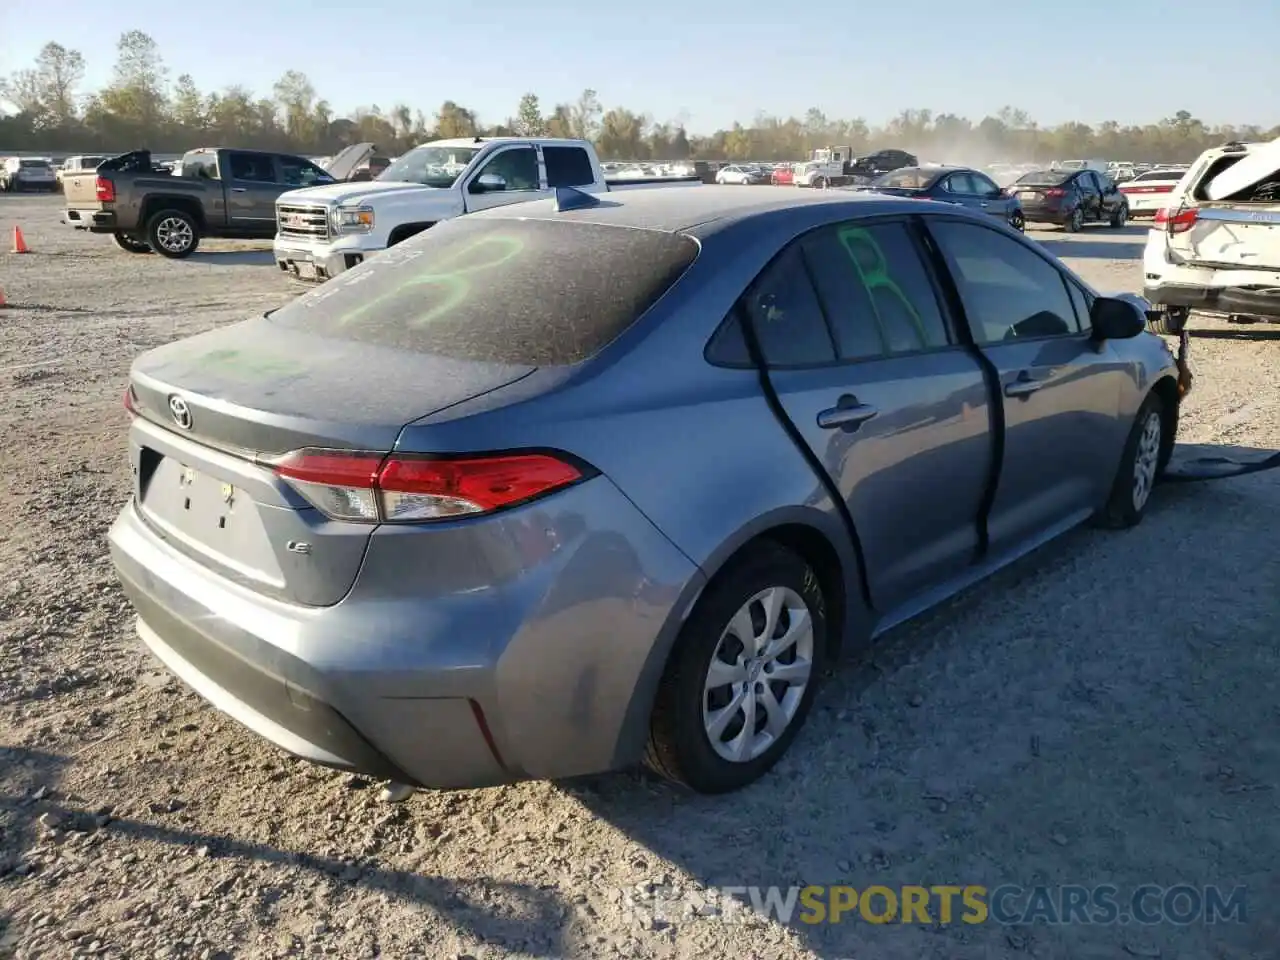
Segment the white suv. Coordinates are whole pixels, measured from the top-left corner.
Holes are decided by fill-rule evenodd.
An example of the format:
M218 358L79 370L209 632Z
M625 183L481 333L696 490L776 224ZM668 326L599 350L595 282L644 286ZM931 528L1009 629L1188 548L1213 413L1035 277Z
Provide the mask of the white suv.
M1231 143L1205 151L1169 194L1148 235L1144 253L1144 295L1160 313L1152 327L1164 333L1181 333L1191 309L1223 314L1238 322L1280 321L1280 140L1263 143Z

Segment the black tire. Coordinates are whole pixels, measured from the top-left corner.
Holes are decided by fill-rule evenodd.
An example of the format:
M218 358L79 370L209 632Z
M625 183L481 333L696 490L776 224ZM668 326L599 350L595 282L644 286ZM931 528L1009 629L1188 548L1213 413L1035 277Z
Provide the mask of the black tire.
M1084 216L1083 209L1077 206L1071 213L1069 218L1064 225L1064 229L1068 232L1072 233L1076 233L1081 231L1084 225Z
M1171 411L1166 411L1164 402L1158 394L1152 392L1146 398L1135 417L1107 503L1097 518L1100 525L1112 529L1123 529L1133 527L1140 523L1149 504L1151 490L1165 469L1171 449L1168 427ZM1144 492L1139 498L1139 482L1140 470L1144 478ZM1151 449L1151 430L1157 431L1154 450Z
M1129 216L1129 212L1126 204L1121 204L1112 215L1109 221L1110 227L1117 229L1123 228L1127 223Z
M119 231L115 231L112 235L113 240L118 247L127 252L137 254L150 254L154 252L147 242L138 236Z
M1148 329L1153 333L1176 336L1180 334L1186 326L1190 311L1184 307L1165 306L1152 313L1148 319Z
M701 793L718 794L740 789L760 778L783 756L806 719L825 665L828 636L827 608L815 573L799 555L779 545L764 541L732 561L706 590L679 635L662 677L650 722L650 736L644 762L656 773ZM758 756L740 761L725 758L716 751L703 719L707 699L706 683L713 657L737 641L728 628L733 617L758 594L772 588L785 588L808 609L812 625L812 645L809 677L786 727ZM770 692L785 681L767 681L767 668L746 674L746 682L760 691L766 683ZM744 730L745 715L735 710L725 731ZM728 686L717 689L717 694L731 690ZM781 656L773 666L785 663Z
M197 250L200 239L199 226L190 214L182 210L168 209L159 211L148 220L146 231L146 240L151 249L163 257L170 259L185 259Z
M1014 229L1021 233L1025 233L1026 229L1026 222L1025 217L1021 210L1016 210L1009 216L1009 225Z
M813 189L824 189L827 184L826 178L821 176L814 179L812 186Z

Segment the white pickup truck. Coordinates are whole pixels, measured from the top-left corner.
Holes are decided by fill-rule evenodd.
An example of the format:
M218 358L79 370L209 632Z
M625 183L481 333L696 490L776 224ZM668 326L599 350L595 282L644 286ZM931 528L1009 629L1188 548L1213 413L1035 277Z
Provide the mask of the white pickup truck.
M403 154L373 181L309 187L282 194L276 201L275 259L280 269L298 279L320 281L330 279L371 256L445 220L490 207L547 198L559 187L571 187L589 194L617 189L702 184L696 176L606 181L592 143L581 140L506 137L472 138L432 141Z

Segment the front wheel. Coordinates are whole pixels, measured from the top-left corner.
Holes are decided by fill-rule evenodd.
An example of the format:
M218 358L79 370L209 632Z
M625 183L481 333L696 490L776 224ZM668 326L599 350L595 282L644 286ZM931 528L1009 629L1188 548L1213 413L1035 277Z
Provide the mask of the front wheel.
M1111 227L1116 229L1123 228L1128 221L1129 213L1127 205L1121 204L1112 215L1109 222Z
M128 252L138 254L149 254L153 252L150 246L139 236L121 231L115 231L112 235L114 241L118 247Z
M763 776L785 753L806 718L824 665L828 636L825 600L813 570L799 555L779 545L764 542L730 564L703 595L680 634L661 680L651 719L646 764L657 773L701 793L716 794L740 789Z
M1026 227L1025 217L1021 210L1016 210L1009 216L1009 223L1011 227L1021 233L1025 233Z
M1146 398L1135 418L1108 501L1098 518L1102 525L1116 530L1135 526L1143 519L1153 489L1167 462L1170 444L1166 442L1166 412L1160 396L1153 392Z
M191 215L182 210L163 210L152 216L148 222L146 236L148 245L161 256L171 259L183 259L195 252L199 243L199 232L197 223Z
M827 185L827 181L825 177L816 177L812 183L812 187L815 189L825 189Z

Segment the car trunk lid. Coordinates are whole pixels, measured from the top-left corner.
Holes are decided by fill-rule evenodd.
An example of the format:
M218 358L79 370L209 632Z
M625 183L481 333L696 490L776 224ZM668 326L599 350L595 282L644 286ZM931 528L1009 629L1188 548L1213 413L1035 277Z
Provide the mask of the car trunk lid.
M330 520L280 478L270 462L288 451L311 448L391 452L404 424L520 380L536 368L458 360L327 338L276 327L265 317L210 332L151 351L135 361L130 380L130 401L138 415L131 435L136 504L143 517L172 548L259 593L315 607L339 602L353 584L374 524Z

